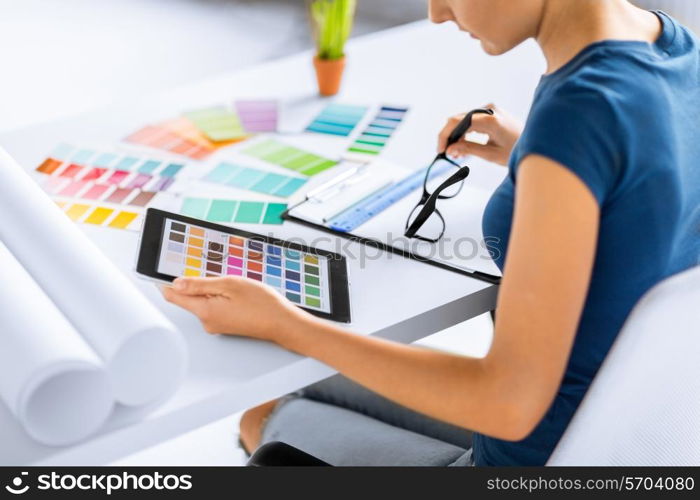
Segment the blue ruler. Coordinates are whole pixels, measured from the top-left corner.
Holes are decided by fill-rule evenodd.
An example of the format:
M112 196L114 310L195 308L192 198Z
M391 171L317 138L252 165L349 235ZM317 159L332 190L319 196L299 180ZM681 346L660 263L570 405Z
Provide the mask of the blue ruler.
M328 227L335 231L346 233L352 231L422 186L425 176L425 168L416 172L376 193L372 194L336 216L327 223ZM442 174L454 167L445 161L444 163L434 166L431 172L431 179Z

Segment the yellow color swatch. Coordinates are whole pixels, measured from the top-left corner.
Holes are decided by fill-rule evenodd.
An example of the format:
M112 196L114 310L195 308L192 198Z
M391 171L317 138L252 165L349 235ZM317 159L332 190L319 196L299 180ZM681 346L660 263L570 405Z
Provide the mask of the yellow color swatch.
M319 261L317 257L309 255L306 255L304 259L306 263L308 263L318 265Z
M188 241L188 244L192 246L202 248L204 245L204 240L199 238L191 237L190 237Z
M201 260L196 259L189 256L186 260L186 265L192 267L196 268L200 268L201 266Z
M200 258L202 257L202 250L194 247L188 247L187 254L188 255L193 257Z
M184 272L184 276L191 277L196 277L201 276L201 273L197 270L189 268L185 268Z
M65 207L67 203L63 201L55 201L56 205L60 208L64 208Z
M138 217L138 213L128 212L121 212L109 223L109 227L120 229L125 229Z
M99 225L103 224L105 221L114 211L113 209L102 207L97 207L87 217L84 222L92 224Z
M79 204L75 204L70 206L66 212L65 212L68 216L70 218L74 221L78 220L90 207L89 205Z

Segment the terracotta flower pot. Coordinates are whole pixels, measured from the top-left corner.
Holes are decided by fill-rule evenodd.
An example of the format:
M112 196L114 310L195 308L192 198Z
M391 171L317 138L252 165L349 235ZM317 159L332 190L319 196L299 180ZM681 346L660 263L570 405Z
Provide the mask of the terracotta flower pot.
M345 65L345 57L338 59L331 60L325 59L321 59L316 55L313 61L316 72L319 91L322 96L331 96L337 94L340 88Z

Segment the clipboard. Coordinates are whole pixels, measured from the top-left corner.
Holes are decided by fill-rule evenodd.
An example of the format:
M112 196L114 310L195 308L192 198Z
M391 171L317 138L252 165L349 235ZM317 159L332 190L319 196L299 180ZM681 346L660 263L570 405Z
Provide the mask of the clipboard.
M449 200L441 200L439 207L446 219L447 227L445 238L436 244L407 239L403 236L406 218L420 197L426 169L412 170L378 158L372 163L347 164L345 169L332 179L308 192L305 197L282 214L282 218L358 242L371 247L494 284L500 283L500 271L491 258L490 249L484 242L481 230L481 221L486 204L506 174L506 169L477 160L469 162L472 172L459 196ZM433 176L445 175L443 170L433 168Z

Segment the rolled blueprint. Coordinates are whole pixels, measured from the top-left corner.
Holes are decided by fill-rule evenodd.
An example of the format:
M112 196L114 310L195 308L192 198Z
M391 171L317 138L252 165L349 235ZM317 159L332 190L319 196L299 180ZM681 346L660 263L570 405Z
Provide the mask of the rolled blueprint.
M103 363L30 276L4 246L0 243L0 268L2 272L2 285L0 289L0 396L30 436L40 442L50 445L67 445L83 439L97 430L108 418L114 403L113 391Z
M129 280L56 206L4 149L0 148L0 238L58 308L104 362L118 402L130 406L151 405L166 398L175 391L184 375L187 357L183 339L172 323L145 298Z

